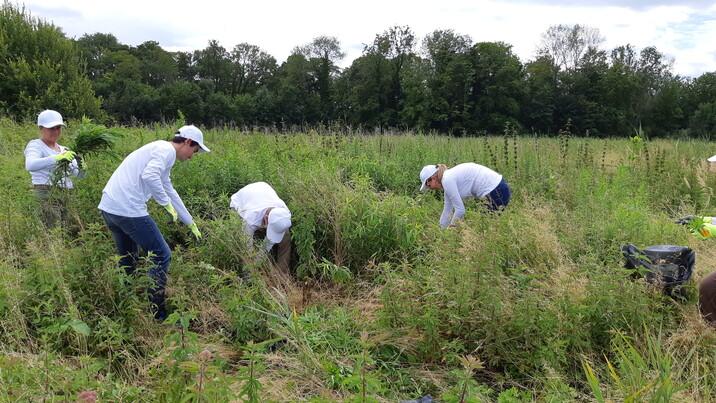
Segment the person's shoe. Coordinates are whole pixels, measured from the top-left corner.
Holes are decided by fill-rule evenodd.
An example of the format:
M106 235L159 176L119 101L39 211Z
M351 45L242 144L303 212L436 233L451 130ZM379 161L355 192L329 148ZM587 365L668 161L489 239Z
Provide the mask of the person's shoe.
M154 318L157 322L161 323L165 321L168 316L166 309L163 307L155 309L154 312Z
M150 310L153 312L155 320L162 322L166 319L168 315L166 309L166 305L165 298L163 290L150 290L150 294L149 298L150 302Z

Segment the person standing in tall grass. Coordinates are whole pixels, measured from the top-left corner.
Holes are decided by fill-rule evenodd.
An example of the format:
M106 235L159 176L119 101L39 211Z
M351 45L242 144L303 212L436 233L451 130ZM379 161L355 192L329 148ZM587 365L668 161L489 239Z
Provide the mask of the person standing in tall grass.
M247 185L231 196L229 206L237 212L244 222L244 231L252 241L261 239L265 237L263 246L265 250L271 257L277 266L286 273L288 273L291 255L291 238L289 230L291 226L291 213L285 203L270 185L264 182L255 182Z
M420 190L424 191L428 189L444 191L444 208L440 218L440 227L445 228L453 225L465 215L465 208L462 199L471 198L485 198L488 211L502 211L508 204L511 197L510 187L500 174L487 167L474 163L463 163L449 169L443 164L427 165L423 167L420 173L421 186Z
M103 190L102 198L98 206L106 224L111 231L120 259L119 263L129 275L135 271L139 246L146 252L150 252L154 265L149 271L149 275L156 282L149 292L155 319L162 321L166 318L165 290L171 254L169 247L153 219L148 214L146 203L151 197L166 210L174 223L179 218L186 224L197 239L202 238L197 226L171 182L170 172L176 160L183 161L191 159L195 153L202 151L207 152L211 151L203 143L203 133L194 125L180 127L171 142L162 140L152 142L141 147L128 155L114 172Z
M37 123L40 133L40 137L29 142L24 150L26 170L30 172L33 191L41 206L40 216L43 223L47 228L52 228L61 223L67 223L67 214L66 197L62 197L62 193L73 189L73 183L69 176L81 177L84 175L85 167L81 159L72 151L58 143L62 130L65 125L60 113L53 110L44 110L37 116ZM63 170L56 169L64 162L69 169Z

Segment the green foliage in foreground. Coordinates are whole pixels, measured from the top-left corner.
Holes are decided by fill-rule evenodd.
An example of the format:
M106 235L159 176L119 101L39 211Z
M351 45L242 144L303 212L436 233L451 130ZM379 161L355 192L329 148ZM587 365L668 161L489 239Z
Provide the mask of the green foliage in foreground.
M71 196L72 228L47 232L42 230L21 155L25 143L37 135L36 128L1 122L0 273L0 400L72 400L88 396L111 401L395 401L429 394L445 402L472 401L710 401L716 394L716 332L700 321L691 283L685 301L673 301L623 270L619 245L686 244L698 251L696 280L711 271L716 261L708 243L694 240L671 220L686 213L714 213L711 189L716 181L703 162L711 143L628 140L574 140L566 132L557 140L514 136L476 139L417 136L348 137L302 133L279 135L208 130L205 139L214 151L174 167L173 181L206 237L195 243L184 227L158 221L174 252L170 270L169 299L172 314L165 324L155 324L147 310L147 276L127 277L116 265L112 240L96 210L102 188L120 160L110 155L87 156L91 171ZM466 220L456 228L440 231L437 221L443 204L439 195L418 193L417 173L423 164L441 162L451 165L465 161L481 162L503 173L514 190L514 199L505 214L490 217L477 202L469 202ZM271 183L293 211L298 268L288 277L267 266L246 243L238 217L228 209L228 197L243 185L260 180ZM122 156L153 139L169 138L175 127L117 129L124 135L114 148ZM73 123L64 135L72 138Z

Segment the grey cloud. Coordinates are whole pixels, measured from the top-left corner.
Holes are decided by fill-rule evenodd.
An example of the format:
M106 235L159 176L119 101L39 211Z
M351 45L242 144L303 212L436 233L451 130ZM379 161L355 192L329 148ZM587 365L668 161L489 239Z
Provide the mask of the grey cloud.
M78 38L85 34L92 34L97 32L110 33L116 36L120 42L130 45L137 45L150 40L159 42L164 47L178 47L185 46L188 38L186 31L178 29L173 30L171 25L159 20L149 20L145 18L135 18L124 16L112 16L89 19L80 11L65 7L56 7L28 6L27 10L34 16L50 22L59 27L70 37Z
M643 10L653 8L659 6L686 6L696 8L707 8L715 4L716 2L712 1L694 0L630 0L591 0L578 2L566 0L509 0L507 2L531 4L537 4L568 7L588 7L611 6L623 7L638 10Z
M67 19L82 18L82 14L76 10L64 7L53 7L33 6L30 10L29 6L28 9L33 16L39 17L48 21L53 21L59 19Z
M118 21L115 20L110 23L106 23L99 26L99 32L111 32L123 43L133 45L137 45L147 41L156 41L163 47L180 47L186 45L186 41L188 37L183 31L179 30L173 31L170 27L157 23L145 21L128 20Z

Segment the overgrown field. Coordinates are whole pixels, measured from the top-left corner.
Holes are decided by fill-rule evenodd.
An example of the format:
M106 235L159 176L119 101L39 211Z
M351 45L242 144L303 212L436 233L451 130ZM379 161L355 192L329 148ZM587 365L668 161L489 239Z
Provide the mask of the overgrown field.
M72 227L47 233L42 229L21 150L38 132L34 126L0 121L0 385L0 401L71 401L95 393L100 401L396 401L430 395L442 402L605 401L716 401L716 331L699 320L693 283L685 301L673 301L623 269L619 248L623 243L687 245L697 251L696 281L716 269L716 244L695 239L672 219L690 213L716 214L712 193L716 174L709 171L704 158L716 153L716 144L700 141L558 138L515 136L460 139L409 134L376 136L306 133L271 134L209 129L204 137L212 152L174 166L172 179L205 236L197 243L184 225L170 224L155 202L149 208L174 250L169 284L170 324L156 324L148 312L146 275L128 279L115 265L114 244L96 209L104 185L123 155L154 139L168 138L176 126L120 129L127 135L116 148L118 156L88 158L89 177L78 181L71 197ZM473 160L501 171L514 190L513 202L502 216L487 216L477 202L468 203L467 219L456 228L440 230L441 194L419 193L418 172L424 164L442 162L450 165ZM289 276L261 262L247 246L238 216L229 209L229 196L246 184L261 180L271 183L293 212L299 266ZM60 143L70 143L71 124Z

